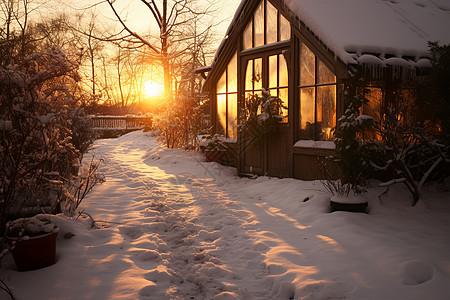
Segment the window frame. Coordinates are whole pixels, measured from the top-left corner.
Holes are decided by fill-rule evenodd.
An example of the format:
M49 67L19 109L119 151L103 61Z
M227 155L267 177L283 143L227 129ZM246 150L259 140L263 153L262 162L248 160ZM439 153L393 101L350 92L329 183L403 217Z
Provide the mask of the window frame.
M239 57L237 51L234 51L234 53L225 65L224 70L220 74L216 83L215 95L216 103L216 118L215 125L217 133L222 132L226 138L237 138L238 112L239 108L238 85L239 78L238 61ZM236 86L234 91L229 92L229 67L234 59L235 65L236 75L235 82ZM229 109L230 105L230 96L235 96L235 104L236 110L233 114L235 118L234 122L236 125L230 134L230 113ZM225 127L220 123L219 110L219 96L225 96ZM221 80L225 74L225 88L224 92L218 92L218 84Z
M292 38L292 29L289 25L289 39L282 39L281 26L282 22L282 18L284 18L290 26L289 19L277 8L278 7L268 0L261 0L255 8L255 12L256 12L259 8L262 3L263 25L263 44L255 47L255 14L254 12L249 19L246 26L244 28L242 36L242 46L244 51L275 44L286 41L290 41ZM268 31L267 26L268 21L267 10L268 3L277 10L276 19L276 41L271 43L267 43L267 35ZM248 28L250 32L251 36L250 48L245 48L245 42L247 31Z
M320 138L319 134L323 132L318 128L318 106L319 94L318 92L319 88L324 87L334 86L334 95L335 93L334 104L335 108L334 115L335 115L334 126L336 126L338 105L338 77L334 68L330 68L329 65L317 52L308 42L301 38L298 38L298 50L299 58L297 64L299 69L297 81L297 92L298 96L296 97L299 109L298 112L298 122L297 126L300 140L310 140L311 136L304 137L309 133L302 133L307 132L307 128L302 128L302 108L301 89L314 88L314 117L313 140L318 141L325 140L331 140L331 138L327 139ZM302 48L305 47L314 54L314 84L301 84L302 77L301 70L301 62ZM320 63L330 71L334 76L334 83L319 83L319 67Z
M241 108L245 108L245 100L246 96L249 91L258 92L264 90L270 91L271 90L277 90L277 95L271 95L274 96L278 96L278 91L281 89L287 89L287 98L285 104L287 107L287 115L283 117L283 121L279 124L289 124L290 116L290 103L289 99L291 94L291 87L289 86L291 74L289 66L290 66L289 60L286 56L284 57L286 64L288 79L288 86L280 86L269 88L269 57L277 55L280 56L284 55L286 50L290 49L291 44L290 39L279 43L266 45L265 46L252 49L243 50L240 55L241 67L241 79L243 100ZM262 62L262 68L261 89L255 89L253 84L253 89L246 89L246 79L247 63L251 60L253 60L261 58ZM279 69L280 65L277 62L277 74L280 74ZM277 85L279 81L279 78L277 78ZM254 64L253 69L254 71Z

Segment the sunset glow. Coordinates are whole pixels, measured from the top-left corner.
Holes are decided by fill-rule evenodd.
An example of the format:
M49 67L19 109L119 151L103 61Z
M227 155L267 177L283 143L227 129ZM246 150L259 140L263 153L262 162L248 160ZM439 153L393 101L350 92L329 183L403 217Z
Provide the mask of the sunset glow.
M151 97L162 96L164 92L164 86L161 84L157 82L154 82L150 80L144 83L143 86L144 93L146 97Z

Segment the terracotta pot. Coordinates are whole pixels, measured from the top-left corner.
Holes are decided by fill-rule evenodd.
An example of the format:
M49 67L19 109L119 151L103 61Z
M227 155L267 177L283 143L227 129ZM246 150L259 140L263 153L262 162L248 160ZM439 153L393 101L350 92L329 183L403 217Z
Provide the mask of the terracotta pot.
M223 150L205 150L205 154L206 162L220 162L220 161L225 154L227 152Z
M56 261L56 238L59 232L54 232L37 236L24 240L25 239L18 240L18 238L7 237L8 244L12 247L14 241L16 242L12 253L15 263L19 271L25 271L34 270L53 265Z

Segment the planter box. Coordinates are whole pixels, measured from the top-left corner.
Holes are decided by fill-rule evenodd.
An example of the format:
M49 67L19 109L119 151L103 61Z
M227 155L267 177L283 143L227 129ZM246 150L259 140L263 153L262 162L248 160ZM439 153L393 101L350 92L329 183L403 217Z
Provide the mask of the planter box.
M216 162L220 163L221 159L225 156L226 151L224 150L205 150L205 154L206 162Z
M25 239L18 240L18 238L7 237L7 240L10 246L13 246L13 242L15 244L12 253L15 263L19 271L25 271L34 270L53 265L56 261L56 238L59 232L54 232L42 235L41 235L24 240Z

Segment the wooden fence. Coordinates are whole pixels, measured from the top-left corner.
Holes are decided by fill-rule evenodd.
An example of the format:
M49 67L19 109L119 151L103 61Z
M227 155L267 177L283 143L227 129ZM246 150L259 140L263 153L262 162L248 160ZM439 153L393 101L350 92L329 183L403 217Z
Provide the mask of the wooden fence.
M113 116L97 115L95 116L91 116L91 126L93 130L99 132L103 136L116 136L128 132L136 130L143 129L145 125L151 125L151 117L145 116Z

